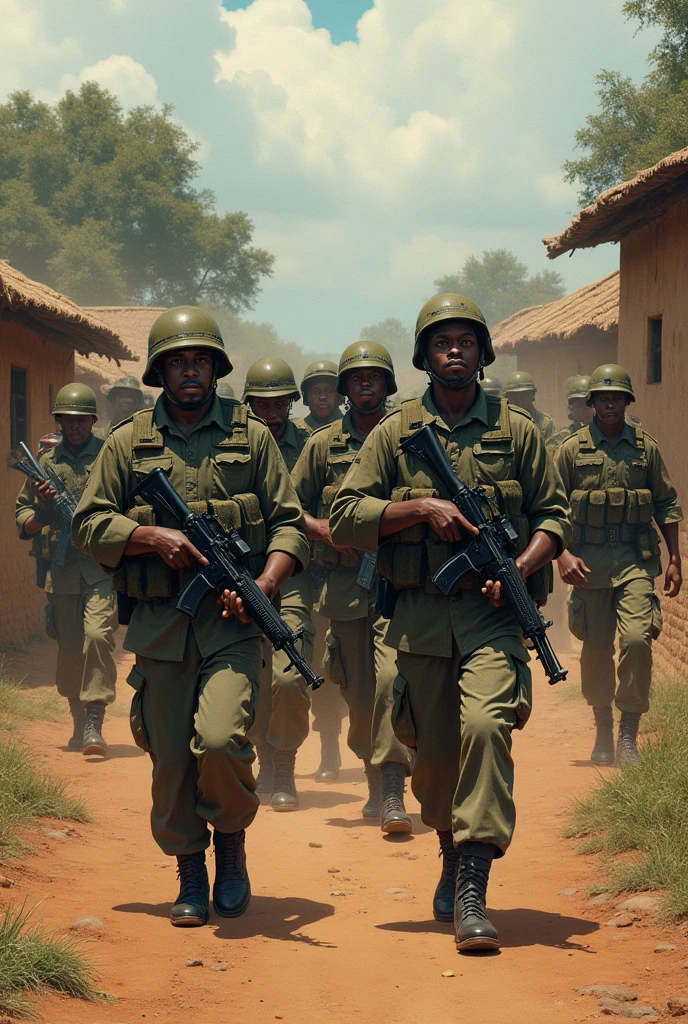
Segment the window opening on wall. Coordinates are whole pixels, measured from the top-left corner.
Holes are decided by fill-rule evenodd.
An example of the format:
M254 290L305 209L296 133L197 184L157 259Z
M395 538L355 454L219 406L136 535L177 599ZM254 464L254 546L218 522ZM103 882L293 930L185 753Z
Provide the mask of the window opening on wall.
M22 440L25 444L28 440L27 377L27 370L11 366L10 395L10 423L11 449L16 448Z
M648 383L653 384L660 383L662 379L662 315L648 318Z

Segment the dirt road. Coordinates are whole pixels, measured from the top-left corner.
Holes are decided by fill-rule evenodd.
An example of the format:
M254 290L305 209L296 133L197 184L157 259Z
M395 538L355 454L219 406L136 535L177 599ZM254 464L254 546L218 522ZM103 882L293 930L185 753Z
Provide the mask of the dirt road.
M565 698L562 689L550 688L535 671L536 708L527 729L516 735L518 826L512 851L494 867L488 900L505 946L497 956L461 957L454 950L451 927L433 922L430 903L439 872L436 836L422 825L411 797L416 829L412 839L383 838L378 827L359 818L365 790L363 773L347 751L340 783L323 787L308 777L317 766L318 746L311 736L298 756L297 771L302 810L280 815L263 806L247 837L248 858L254 896L247 914L236 922L213 918L204 930L175 930L166 919L176 892L175 865L153 845L148 828L150 761L132 744L127 717L107 717L108 761L93 763L63 748L68 732L65 723L32 726L33 745L41 758L87 800L95 819L62 841L38 833L35 856L8 871L17 881L11 900L43 901L35 916L49 927L62 930L82 916L97 916L105 922L105 934L86 945L100 972L99 987L116 999L96 1006L50 996L41 1006L49 1024L131 1024L144 1018L224 1024L240 1015L256 1024L280 1020L311 1024L392 1020L397 1024L443 1024L460 1019L471 1024L579 1021L600 1014L596 1000L576 994L575 988L596 984L627 984L638 990L641 1001L663 1007L667 998L688 989L688 972L679 968L688 955L688 943L678 928L655 926L647 916L623 930L604 926L618 901L590 906L586 888L597 878L594 859L577 856L574 843L560 839L567 803L590 786L596 773L586 760L592 743L588 710L580 701ZM53 649L39 644L28 656L15 658L16 668L32 687L48 682ZM119 662L120 700L127 700L128 655ZM676 944L676 951L653 953L658 943ZM203 967L186 967L187 958L202 959Z

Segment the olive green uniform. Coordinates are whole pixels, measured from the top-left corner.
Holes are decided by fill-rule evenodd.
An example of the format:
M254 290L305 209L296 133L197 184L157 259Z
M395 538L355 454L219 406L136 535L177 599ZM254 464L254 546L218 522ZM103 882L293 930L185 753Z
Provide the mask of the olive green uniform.
M546 445L557 431L553 420L549 415L534 408L532 411L532 418L539 430Z
M46 633L58 643L56 685L59 693L68 699L90 702L99 701L110 703L115 700L116 667L113 659L115 620L115 598L109 576L89 558L69 545L64 565L58 565L53 558L58 540L58 531L47 526L35 540L36 545L47 544L49 565L45 583L47 597L46 614ZM39 458L42 466L51 465L75 497L79 498L86 484L89 471L104 442L92 435L79 452L72 454L63 441ZM16 501L16 521L21 539L27 539L22 526L40 508L34 482L27 479Z
M322 542L316 542L313 551L314 561L328 570L318 605L319 613L330 620L330 628L326 637L325 670L332 682L339 685L349 710L348 745L359 758L376 766L390 761L410 766L410 754L406 746L396 738L391 724L392 688L396 672L394 654L384 642L387 623L375 609L375 586L368 591L356 582L362 559L358 556L350 559ZM334 496L366 439L353 426L350 413L346 413L343 419L316 431L308 440L292 474L298 496L303 506L319 518L327 519Z
M656 441L639 427L626 423L616 444L610 443L593 420L589 427L583 427L557 449L555 459L571 502L574 530L570 551L582 559L590 570L586 587L573 587L569 600L569 623L572 634L582 640L581 673L583 695L593 708L610 707L613 700L621 711L641 713L648 711L652 664L651 642L661 632L661 613L653 582L661 572L659 538L650 520L660 525L681 521L683 516ZM619 634L618 687L614 669L614 642L617 629Z
M74 541L108 572L125 572L127 591L138 598L124 644L137 658L128 680L136 692L132 706L132 728L138 744L150 752L153 764L151 824L154 838L167 855L191 854L205 849L209 842L208 824L222 833L236 833L252 822L259 804L251 767L255 756L247 734L255 715L262 646L258 625L222 618L214 594L207 595L193 621L176 609L178 593L194 570L172 571L156 556L124 557L124 549L137 524L152 525L149 508L130 493L153 467L163 466L173 487L192 507L203 508L209 501L218 516L237 526L251 548L251 569L257 575L267 554L282 550L307 566L308 550L302 513L277 448L266 426L239 403L215 397L204 417L186 437L168 415L163 399L117 427L106 440L73 520ZM159 526L177 526L163 516L155 520Z
M302 419L296 422L305 424L309 429L310 433L330 424L336 422L342 418L342 414L340 409L336 408L333 412L330 417L325 420L319 420L310 412Z
M395 583L399 597L384 642L397 652L398 675L394 684L394 727L398 737L417 751L411 786L421 805L423 822L439 831L452 829L456 845L470 840L493 844L503 853L510 844L514 827L512 729L523 727L531 711L531 679L522 634L507 608L494 608L480 590L480 579L464 577L454 597L444 597L428 578L458 547L444 542L424 525L392 535L378 549L379 572ZM451 430L436 410L430 387L421 399L410 400L384 418L362 447L335 501L330 521L335 542L368 551L377 551L380 519L390 501L433 495L446 498L420 459L399 454L399 442L428 423L433 423L460 479L469 485L499 483L524 547L533 531L546 530L555 536L563 550L570 536L568 505L558 474L529 415L478 388L476 401L465 418Z

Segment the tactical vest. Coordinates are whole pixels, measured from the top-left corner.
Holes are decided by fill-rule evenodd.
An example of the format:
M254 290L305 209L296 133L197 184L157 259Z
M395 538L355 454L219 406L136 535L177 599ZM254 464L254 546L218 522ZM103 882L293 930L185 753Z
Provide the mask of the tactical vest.
M226 499L186 502L194 514L209 512L217 516L225 531L237 530L252 551L243 560L254 578L264 569L267 541L265 524L257 495L250 493L241 493ZM126 557L124 566L113 575L113 588L137 600L151 600L176 597L196 574L195 565L179 570L167 566L157 554ZM143 475L151 470L164 450L164 438L153 422L153 408L136 412L132 419L132 467ZM248 411L245 405L220 399L225 408L231 404L231 434L220 443L220 447L250 451L247 425ZM140 502L127 509L126 516L138 525L147 526L161 525L179 529L179 523L159 521L154 507Z
M635 544L639 556L644 562L660 556L659 536L651 524L654 513L652 493L648 488L631 489L619 487L610 487L603 489L574 489L570 496L573 526L572 549L584 543L596 545L621 543ZM575 461L576 469L600 467L600 473L604 462L604 453L595 447L589 427L585 426L577 434L578 450ZM644 433L641 427L635 426L636 447L645 455Z
M390 581L397 590L423 587L426 593L438 594L442 592L432 583L432 577L449 558L460 550L461 545L444 541L425 522L393 534L379 546L377 562L378 573ZM511 479L496 481L487 479L475 459L475 480L485 491L490 511L495 515L507 514L518 536L514 556L522 553L529 543L531 532L529 521L522 511L522 489L517 480ZM487 396L490 423L471 452L498 454L512 444L508 401ZM401 442L415 433L424 425L421 398L412 398L401 403ZM550 563L527 578L527 585L533 599L540 604L545 603L553 585L552 567ZM447 495L434 488L415 488L400 486L391 491L392 502L432 497L446 499ZM458 589L480 591L483 584L477 573L469 573L459 582Z
M343 420L337 420L325 428L328 432L328 461L331 466L344 466L348 469L356 454L349 446L343 431ZM315 541L313 545L313 560L319 565L330 570L340 565L353 569L359 565L360 558L339 551L322 541ZM316 518L329 520L331 509L340 487L340 482L324 486L318 501L316 513Z

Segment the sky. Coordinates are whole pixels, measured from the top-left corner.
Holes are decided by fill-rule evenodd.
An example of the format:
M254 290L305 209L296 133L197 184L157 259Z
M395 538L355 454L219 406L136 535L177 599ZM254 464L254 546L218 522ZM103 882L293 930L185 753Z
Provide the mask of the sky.
M548 262L541 237L563 230L578 208L576 188L562 181L561 164L574 153L574 132L596 108L595 76L601 68L617 69L640 80L654 36L636 31L621 15L622 0L329 0L254 0L242 3L212 0L0 0L4 52L0 70L0 100L19 87L51 102L90 79L113 91L124 105L173 103L177 119L199 144L200 186L214 189L219 211L245 209L255 224L254 241L276 255L273 279L266 281L251 318L272 322L281 336L311 349L343 347L358 337L363 326L396 316L411 327L436 278L458 270L466 256L501 246L511 249L535 272L555 268L570 291L618 267L618 248L607 245Z

